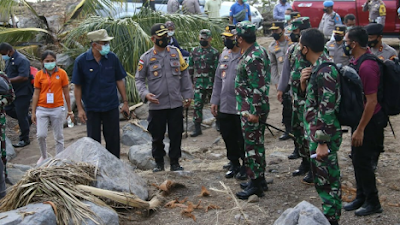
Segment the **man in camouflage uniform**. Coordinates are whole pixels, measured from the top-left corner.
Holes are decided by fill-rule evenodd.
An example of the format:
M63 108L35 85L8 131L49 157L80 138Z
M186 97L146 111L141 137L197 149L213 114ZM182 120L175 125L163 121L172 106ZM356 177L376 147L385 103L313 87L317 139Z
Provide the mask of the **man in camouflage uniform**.
M14 90L13 89L11 83L8 78L7 75L0 71L0 79L2 79L6 80L9 86L9 90L7 94L1 95L0 96L0 137L1 147L0 145L1 151L0 172L0 199L4 197L6 193L6 190L5 181L7 178L7 174L6 165L7 161L6 156L6 140L5 142L6 136L5 134L6 130L6 114L4 108L6 106L10 104L15 98Z
M308 184L313 182L312 173L311 175L309 157L308 142L304 135L305 132L304 127L304 109L305 99L300 94L300 82L301 70L312 65L308 61L304 60L299 49L299 44L297 43L289 47L285 60L280 81L278 88L278 100L282 101L282 94L289 84L290 86L293 97L292 128L292 132L295 137L295 151L288 157L290 158L298 154L303 158L299 169L293 172L293 176L298 176L306 174L302 181ZM301 17L294 20L290 29L292 32L291 37L293 42L299 42L300 30L304 30L310 27L309 18L307 17Z
M333 30L334 40L329 41L326 45L327 50L328 49L330 58L334 60L332 61L337 64L342 64L340 65L344 66L349 64L350 57L344 54L343 45L344 45L344 41L343 39L345 35L347 28L345 25L337 25L336 24L334 32Z
M268 58L267 51L256 42L256 30L255 25L248 21L244 21L236 24L237 40L238 44L243 54L240 59L237 69L237 75L235 81L235 89L237 105L237 109L241 116L241 120L242 132L244 136L245 158L245 164L247 168L247 175L252 179L243 191L236 193L237 197L241 199L245 199L254 194L260 197L264 195L262 185L265 180L264 176L266 163L265 158L264 138L265 124L269 111L269 101L268 96L269 92L270 72L270 62Z
M384 26L385 25L386 13L386 8L385 3L381 0L368 0L363 6L363 11L369 11L369 21L371 22L375 22L383 25Z
M316 29L309 29L302 34L299 47L301 56L314 66L305 68L301 72L301 89L300 93L306 97L305 106L305 118L304 123L306 132L306 136L309 141L309 149L311 155L316 154L316 157L311 157L311 163L314 179L315 187L322 201L322 206L324 215L329 221L331 225L337 225L340 218L342 205L341 196L340 169L339 169L337 152L340 147L342 139L341 126L336 114L339 108L340 100L340 87L338 71L332 66L322 64L330 60L323 54L325 41L323 33Z
M189 61L189 73L192 77L195 89L194 100L194 107L193 120L195 125L195 129L191 136L191 137L195 137L202 134L201 128L202 116L202 112L203 106L205 101L211 97L215 73L218 64L219 54L217 50L211 46L211 39L212 41L211 31L207 29L200 30L200 35L199 37L201 46L194 48L190 54ZM219 123L217 117L217 130L219 130Z
M270 30L272 30L272 35L275 41L270 44L268 49L269 57L271 64L271 83L277 88L281 74L284 60L286 52L288 48L292 43L288 37L284 35L284 22L277 21L272 23ZM285 126L285 133L278 140L286 140L290 139L289 133L291 132L291 119L292 111L291 102L292 100L289 91L288 87L283 95L283 99L282 103L283 107L282 112L282 122Z
M388 59L392 60L396 57L397 53L395 49L391 47L382 41L383 35L382 37L383 33L384 26L380 24L374 23L370 23L372 24L368 24L365 28L368 34L368 45L370 48L372 54L376 55L379 59L384 60Z
M288 21L285 27L285 36L290 36L291 30L290 32L288 28L291 26L291 23L293 20L301 17L301 14L298 12L291 12L290 15L290 19L291 17L290 21Z

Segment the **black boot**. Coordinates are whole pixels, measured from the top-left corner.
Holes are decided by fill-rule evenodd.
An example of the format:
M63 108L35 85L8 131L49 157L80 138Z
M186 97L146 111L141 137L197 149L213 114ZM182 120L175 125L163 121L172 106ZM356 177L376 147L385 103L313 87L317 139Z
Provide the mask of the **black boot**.
M261 187L263 190L264 191L268 191L268 186L266 181L265 178L261 181ZM247 182L244 182L240 183L240 187L245 190L246 189L248 188L251 183L251 181Z
M195 122L195 130L193 132L190 136L192 137L196 137L202 134L201 125L201 123Z
M219 133L220 131L220 122L218 118L216 120L216 129Z
M235 178L239 180L246 180L247 178L246 168L245 165L242 165L240 168L239 172L236 174Z
M227 164L223 165L223 169L228 170L229 170L232 164L230 160Z
M298 176L305 175L310 169L310 164L308 160L306 159L308 158L302 158L302 161L300 166L299 169L295 170L292 174L294 176Z
M184 168L180 166L179 161L179 159L171 159L170 164L170 171L180 171L184 170Z
M240 192L236 193L236 196L240 199L248 199L250 196L255 194L256 195L259 197L263 197L264 195L263 190L261 187L261 182L263 178L261 177L258 178L253 180L251 180L249 185L248 188Z
M351 211L359 209L365 202L365 198L360 197L356 197L356 199L349 203L344 206L343 209L347 211Z
M291 136L289 134L291 131L291 125L289 124L285 124L285 130L286 132L282 135L279 137L279 141L280 140L282 141L291 139Z
M238 163L232 163L232 164L229 170L226 172L225 177L226 178L233 178L236 174L240 172L240 164Z
M339 225L338 221L334 220L336 221L329 221L330 225Z
M379 200L375 202L377 203L367 202L365 202L362 207L361 207L355 211L355 215L358 216L365 216L377 213L382 213L383 211L379 202Z
M292 154L288 156L288 159L296 159L300 158L299 151L297 147L296 146Z
M306 176L302 179L302 183L309 185L313 184L314 182L313 175L311 170L309 170Z
M164 162L158 162L157 161L156 166L153 170L154 174L156 172L164 171L165 170L164 167Z

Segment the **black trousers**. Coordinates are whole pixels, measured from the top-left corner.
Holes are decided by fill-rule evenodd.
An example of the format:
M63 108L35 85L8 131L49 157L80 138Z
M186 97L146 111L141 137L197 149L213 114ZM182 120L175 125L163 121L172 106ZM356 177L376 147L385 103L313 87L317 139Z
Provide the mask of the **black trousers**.
M19 140L22 141L22 140L27 142L29 141L30 123L29 124L30 119L28 114L30 105L30 101L32 97L31 95L22 95L24 96L19 96L9 105L5 107L6 113L8 115L13 118L18 120L19 128L20 126L20 133Z
M285 126L285 128L287 132L291 132L292 111L292 98L289 91L290 89L287 90L287 91L283 93L282 100L283 109L282 110L282 122Z
M234 164L239 164L239 158L244 159L244 141L241 126L240 115L222 113L220 112L218 117L220 122L220 130L221 134L226 146L227 152L227 158Z
M87 136L101 143L101 124L103 124L103 134L105 139L106 145L106 149L112 154L118 158L120 158L120 134L119 111L119 107L109 111L101 112L95 112L91 111L87 112L87 122L86 120L87 128Z
M352 147L352 162L354 167L355 175L357 186L357 198L365 199L368 202L375 204L379 202L378 191L376 185L376 179L374 171L372 164L372 160L375 155L383 150L384 136L384 129L387 124L387 116L381 111L372 117L370 121L364 130L364 134L363 145L359 147ZM356 130L352 129L352 133Z
M171 165L178 163L179 159L181 156L181 146L183 127L183 107L180 107L172 109L154 110L149 110L149 114L148 121L149 122L148 129L152 136L152 155L157 163L163 163L164 159L163 158L166 154L165 149L164 151L165 146L163 142L165 135L166 129L166 125L168 125L168 135L170 140L169 155Z

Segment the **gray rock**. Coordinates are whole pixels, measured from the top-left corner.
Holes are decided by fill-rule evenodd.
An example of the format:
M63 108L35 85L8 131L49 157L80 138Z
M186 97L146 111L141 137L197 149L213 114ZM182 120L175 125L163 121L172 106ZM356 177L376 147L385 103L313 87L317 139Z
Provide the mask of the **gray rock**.
M30 225L34 224L47 225L52 225L56 224L56 217L52 208L51 205L47 204L39 203L34 204L30 204L24 207L18 208L18 209L2 213L0 213L0 224L5 225Z
M272 152L269 156L269 157L274 158L278 158L282 160L286 160L287 159L287 155L285 153L279 152Z
M259 202L259 197L256 195L251 195L248 199L248 203L252 203Z
M34 168L28 165L18 164L12 164L11 167L15 168L24 172L29 171L27 170Z
M60 15L54 15L46 17L47 23L48 21L49 28L55 32L59 31L61 29L62 25L61 26L62 20L62 19Z
M137 119L142 120L146 120L148 118L149 112L148 114L149 108L149 107L148 103L146 103L139 107L134 110L134 113Z
M7 161L9 161L17 156L17 155L10 139L6 136L6 155Z
M218 153L209 153L207 157L207 159L213 160L217 160L223 158L223 155Z
M123 128L122 127L123 133L121 139L121 143L127 146L141 145L150 143L152 139L151 134L146 130L148 126L148 122L144 120L142 120L138 122L143 128L140 127L135 124L131 123L126 124Z
M64 67L64 68L68 68L70 66L75 62L73 60L69 55L65 54L59 54L55 55L57 56L57 65L60 65Z
M114 191L127 192L133 193L143 200L148 199L148 193L146 181L134 172L132 167L124 163L109 152L98 142L88 137L84 137L75 142L63 151L55 156L56 159L65 159L77 162L85 162L90 163L98 167L98 175L96 179L95 187Z
M22 178L25 174L25 171L19 170L21 169L13 168L7 168L8 178L12 184L15 184L22 179Z
M266 183L269 184L273 184L273 178L266 178Z
M297 205L293 208L290 208L284 211L282 215L275 221L274 225L330 225L329 221L326 218L323 214L318 208L311 204L306 201L303 201Z
M97 217L94 217L95 220L101 224L119 225L119 220L118 215L115 210L109 207L100 206L88 201L83 201L83 203L87 204ZM80 224L85 225L98 225L91 220L91 219L87 218ZM73 225L72 221L70 221L69 225Z

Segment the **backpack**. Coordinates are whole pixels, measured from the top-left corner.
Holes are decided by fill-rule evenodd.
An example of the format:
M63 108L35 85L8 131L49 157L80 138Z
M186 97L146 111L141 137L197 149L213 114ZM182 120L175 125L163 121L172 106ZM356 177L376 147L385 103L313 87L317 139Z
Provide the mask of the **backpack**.
M364 97L363 86L360 78L356 70L349 66L345 66L338 68L335 63L331 62L324 62L318 67L317 72L321 69L326 66L333 66L337 70L339 75L340 89L341 99L338 111L335 113L341 125L353 127L357 126L362 116L364 109Z
M365 54L361 56L355 68L358 72L360 66L363 61L368 60L373 60L377 62L380 67L381 74L380 78L380 82L378 90L378 102L381 104L383 112L388 116L391 116L400 114L400 64L398 58L396 58L393 60L387 60L381 61L377 56L370 54Z

